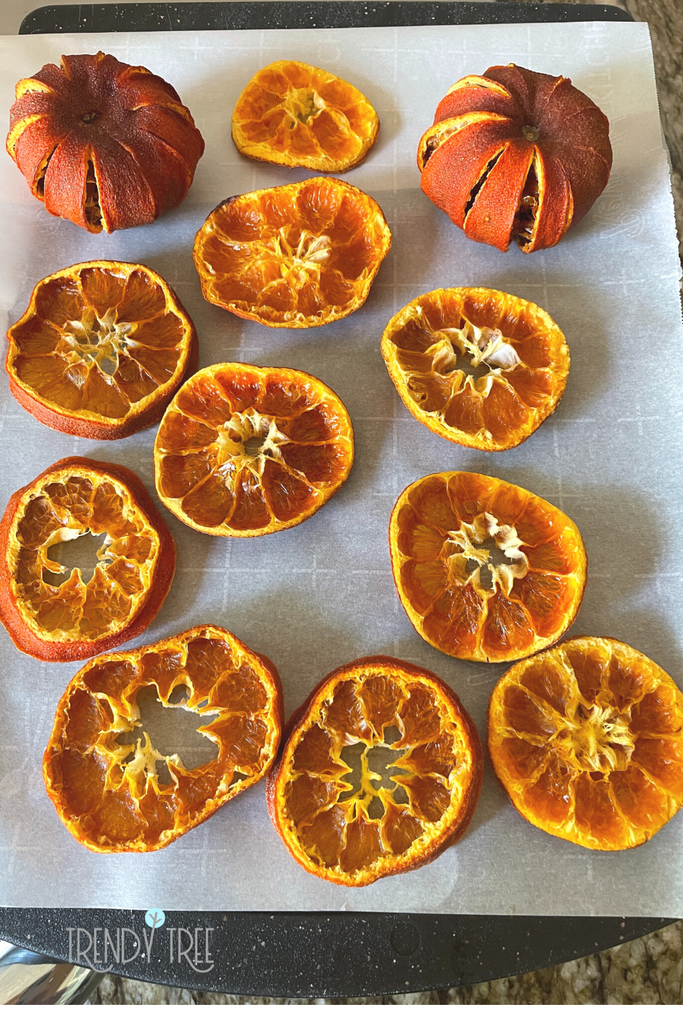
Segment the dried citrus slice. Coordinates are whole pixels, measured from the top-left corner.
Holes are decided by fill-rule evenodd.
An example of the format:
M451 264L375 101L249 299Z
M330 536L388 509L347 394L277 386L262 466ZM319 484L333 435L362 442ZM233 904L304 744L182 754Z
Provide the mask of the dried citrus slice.
M229 631L207 624L135 650L101 656L87 663L69 684L58 705L54 727L44 756L43 769L47 790L63 823L77 840L95 852L145 852L160 849L210 817L217 809L262 778L278 750L282 719L282 697L278 672L269 660L253 652ZM164 707L179 706L208 720L196 730L216 743L215 758L198 767L188 770L178 753L164 754L156 749L147 730L135 740L130 734L141 727L140 698L148 687ZM162 769L168 780L159 777Z
M145 266L111 261L94 261L77 264L46 277L35 286L26 312L8 331L9 346L6 363L12 394L36 419L59 431L96 439L116 439L125 437L156 421L181 382L197 366L197 338L193 324L174 292L160 276Z
M379 130L379 120L375 110L359 90L334 74L302 62L282 59L258 71L239 97L232 117L232 136L239 151L250 158L291 167L299 166L330 173L344 172L360 163L376 140Z
M529 821L545 831L585 847L602 850L618 850L638 846L653 836L683 805L683 695L671 678L653 661L624 643L609 638L575 637L508 669L494 689L489 706L488 742L492 764L516 809Z
M415 418L439 435L464 446L490 451L506 450L520 444L554 411L564 391L569 368L569 352L563 333L546 312L534 304L499 291L482 288L454 288L432 291L415 299L392 318L384 332L380 350L404 405Z
M237 315L273 327L303 328L320 326L345 317L363 305L381 263L391 246L391 233L377 202L358 188L334 178L313 178L302 182L252 192L229 198L215 208L195 237L194 258L205 299Z
M0 524L0 619L19 650L45 661L69 661L94 656L139 635L157 614L170 588L175 568L175 544L139 477L123 466L74 457L57 462L12 496ZM88 534L102 538L92 578L86 582L79 567L69 571L50 557L50 548Z
M294 526L309 518L339 489L348 476L353 462L353 430L347 410L337 395L320 380L298 369L260 367L238 363L222 363L202 369L183 385L164 415L155 444L156 487L161 500L181 521L201 532L225 536L261 536Z
M464 834L474 813L483 775L483 754L475 727L456 695L441 679L426 670L392 658L381 656L362 659L336 669L323 679L287 724L282 751L267 780L269 815L290 853L306 870L329 881L348 886L364 886L381 877L416 869L434 859Z
M573 521L548 502L526 490L496 478L467 472L444 472L427 476L408 486L399 497L392 512L389 533L392 568L399 597L414 628L428 643L451 656L475 661L498 662L524 658L554 643L575 620L586 583L586 556L580 533Z

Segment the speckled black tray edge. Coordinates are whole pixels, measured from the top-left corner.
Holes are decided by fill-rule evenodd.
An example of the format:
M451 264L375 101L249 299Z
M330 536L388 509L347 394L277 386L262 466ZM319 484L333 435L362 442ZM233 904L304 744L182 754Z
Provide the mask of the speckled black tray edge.
M332 0L311 2L295 2L157 3L104 5L90 4L42 7L28 14L22 21L18 34L132 31L149 31L330 28L374 26L590 21L633 21L627 12L610 5L588 5L498 2L494 3L442 2L353 2Z
M465 915L170 912L154 931L146 925L143 910L59 909L0 909L0 936L45 955L150 982L238 994L296 998L340 998L446 988L521 973L593 953L663 927L672 921L663 918L519 917ZM611 6L500 3L308 2L144 4L47 6L30 13L21 23L20 34L36 33L374 26L611 20L632 20L626 12Z

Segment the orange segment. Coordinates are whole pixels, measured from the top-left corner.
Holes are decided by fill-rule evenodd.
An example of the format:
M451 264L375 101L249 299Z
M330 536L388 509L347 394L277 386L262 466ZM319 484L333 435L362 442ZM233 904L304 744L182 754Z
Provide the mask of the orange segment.
M301 62L282 60L261 69L250 81L237 101L232 120L232 137L239 151L250 158L291 167L300 166L329 173L344 172L360 163L376 140L379 130L379 119L374 109L364 95L352 85L331 73Z
M615 850L638 846L653 836L683 805L683 695L669 676L649 658L625 644L609 638L576 637L512 666L500 679L491 696L488 720L488 744L493 767L515 807L528 821L551 834L592 849Z
M302 328L320 326L351 314L365 302L372 283L391 243L391 233L378 204L358 188L334 178L313 178L299 183L248 193L227 199L211 213L195 238L194 259L205 299L238 315L274 327Z
M195 627L178 635L132 651L98 657L84 666L69 684L58 705L53 731L44 756L43 771L48 792L63 823L77 840L94 852L144 852L160 849L210 817L222 805L261 779L273 760L279 746L282 722L282 693L276 668L223 628L209 625ZM198 715L198 732L212 739L216 746L214 759L190 771L178 753L162 754L154 746L148 732L128 743L124 738L141 725L138 701L142 690L152 686L163 707L182 706ZM167 781L160 779L160 767L165 769ZM210 716L210 721L201 724L202 716Z
M53 465L31 483L12 496L0 524L0 618L18 648L42 660L68 661L92 656L139 635L154 618L170 588L175 565L175 547L169 533L140 480L126 467L70 457ZM93 576L87 581L77 567L70 572L52 557L50 548L86 535L98 537L101 543Z
M497 452L514 447L529 437L555 409L564 391L569 368L569 351L563 334L547 313L534 304L499 291L481 288L440 289L418 297L392 317L384 332L380 349L391 377L406 408L420 422L439 435L464 446Z
M41 280L34 288L27 311L8 331L9 347L6 362L12 394L36 419L63 432L98 439L124 438L159 419L165 406L197 361L197 340L194 326L174 292L154 271L140 265L108 261L93 261L69 267Z
M314 514L341 486L349 474L353 460L353 429L347 412L339 397L318 379L302 371L284 368L267 368L227 362L200 370L181 388L164 415L155 444L155 470L157 491L162 501L181 521L202 532L226 536L259 536L297 525Z
M333 883L363 887L381 877L415 869L434 859L464 834L475 810L483 773L482 749L473 723L453 691L439 678L419 667L384 656L357 660L328 674L288 723L284 747L267 780L268 809L274 824L290 853L306 870Z
M444 472L425 477L408 486L398 498L391 516L389 534L393 574L399 597L407 614L418 633L434 647L452 656L477 661L501 662L526 657L554 643L566 630L577 615L586 581L586 555L578 528L563 512L528 491L493 477L463 472Z

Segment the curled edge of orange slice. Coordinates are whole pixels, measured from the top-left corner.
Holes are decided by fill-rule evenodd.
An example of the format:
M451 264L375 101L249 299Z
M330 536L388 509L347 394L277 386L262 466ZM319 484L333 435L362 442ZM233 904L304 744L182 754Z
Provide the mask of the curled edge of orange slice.
M526 821L549 834L590 849L606 851L626 850L643 845L683 807L683 695L672 678L654 661L623 642L607 637L574 636L508 668L491 693L488 714L488 749L494 771L514 807Z
M196 369L198 361L198 339L192 320L175 292L160 275L147 266L110 260L94 260L73 265L45 277L34 286L26 312L7 332L9 345L5 365L12 395L33 417L54 430L98 440L114 440L127 437L159 420L166 405L183 380ZM128 315L119 320L120 309Z
M256 653L229 631L211 624L196 626L181 633L137 649L100 656L89 661L70 682L58 704L53 728L43 759L43 774L47 791L63 824L80 844L97 853L142 853L162 849L212 816L220 807L261 780L278 752L282 728L282 688L277 670L267 657ZM183 707L211 720L197 730L216 744L216 758L196 768L187 770L178 754L163 754L156 750L148 733L127 744L119 739L141 726L137 694L146 687L155 687L158 701L165 707L180 707L173 698L178 687L184 692ZM161 782L156 765L166 766L171 782Z
M261 69L254 75L238 98L232 117L232 138L239 152L252 159L292 167L302 167L327 173L342 173L360 165L376 141L380 127L379 117L367 98L355 86L326 70L295 60L279 60Z
M351 887L365 886L383 877L418 869L434 860L464 836L476 808L483 777L483 751L476 727L454 691L431 671L385 655L358 659L327 674L287 723L279 756L267 775L268 814L291 856L308 872L330 882ZM391 778L394 784L403 779L410 795L398 802L384 784L377 790L369 781L379 778L368 766L367 750L375 746L397 750L396 768L407 774ZM343 831L348 845L352 829L356 849L345 866L330 851L323 835L312 839L316 819L337 814L328 831ZM355 794L351 784L342 780L352 770L342 757L344 747L360 742L368 745L361 759L361 789ZM369 817L367 805L371 797L385 805L380 822ZM400 691L392 710L382 706L391 687ZM327 762L324 771L305 771L315 757ZM392 743L384 732L397 723L401 738ZM289 803L292 799L303 816L295 823ZM429 792L419 789L421 771L431 785ZM331 739L325 748L325 734Z
M263 367L240 363L221 363L201 369L181 387L164 414L155 442L154 455L156 488L161 501L182 522L199 532L226 537L255 537L272 534L298 525L312 516L341 488L352 470L355 440L350 416L339 396L326 384L305 371L282 367Z
M408 485L396 500L389 522L389 547L395 585L402 606L414 628L425 641L442 652L459 659L484 662L506 662L528 657L556 642L571 625L579 611L587 580L587 558L579 528L565 513L534 493L494 477L459 470L431 474Z
M168 594L174 576L176 555L173 538L139 478L124 466L71 456L55 463L11 497L0 523L0 619L18 650L40 660L63 662L92 657L140 635L154 619ZM60 574L65 568L49 559L49 547L90 532L107 536L91 580L86 585L77 567L59 587L44 582L44 571ZM93 495L104 488L95 508ZM82 484L91 497L77 493ZM141 543L141 551L131 550L136 542ZM80 615L69 616L69 608Z
M376 275L391 246L392 235L379 203L361 189L335 177L318 177L229 197L215 207L195 236L193 256L205 300L238 316L274 328L304 329L323 326L349 316L365 303Z
M393 316L382 334L381 352L391 378L404 405L414 418L436 434L462 446L485 451L506 451L527 440L556 409L564 393L570 366L569 350L563 333L545 310L531 302L497 290L475 287L437 289L417 297Z

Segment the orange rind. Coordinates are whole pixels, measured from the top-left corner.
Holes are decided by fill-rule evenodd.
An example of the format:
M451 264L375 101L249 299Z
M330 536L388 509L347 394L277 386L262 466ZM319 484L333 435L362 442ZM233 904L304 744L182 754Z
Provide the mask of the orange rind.
M421 668L386 656L364 658L334 670L321 682L287 724L282 750L266 781L270 816L289 852L305 870L327 881L346 886L365 886L383 877L416 869L434 859L464 835L476 807L484 769L481 745L472 721L455 694L440 678Z

